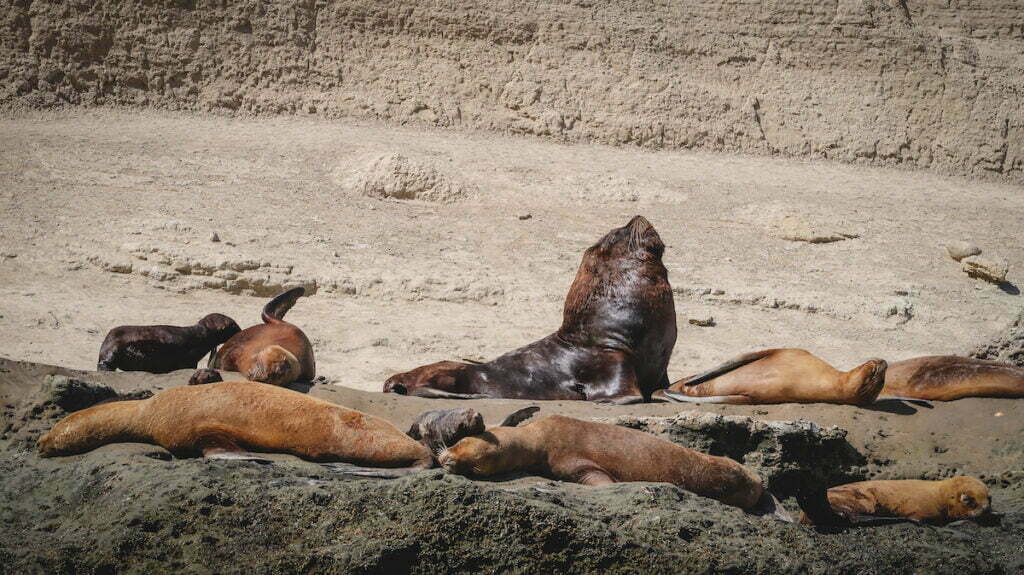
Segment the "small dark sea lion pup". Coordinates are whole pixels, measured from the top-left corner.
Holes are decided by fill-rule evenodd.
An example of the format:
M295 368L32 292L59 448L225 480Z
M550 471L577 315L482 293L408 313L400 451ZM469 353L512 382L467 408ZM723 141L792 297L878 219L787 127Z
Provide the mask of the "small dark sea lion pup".
M506 426L490 427L480 434L463 438L437 455L437 462L449 472L472 477L482 477L524 472L563 481L599 486L619 482L666 482L699 495L758 514L772 513L782 520L792 521L776 499L763 487L761 478L738 462L725 457L712 456L689 449L641 431L610 424L587 421L551 414L520 427ZM514 424L526 418L518 412L509 417Z
M315 376L315 363L312 345L301 329L283 320L284 315L294 306L298 298L305 294L304 288L296 287L277 296L267 303L262 312L263 323L242 330L224 344L210 362L209 368L240 372L250 380L275 385L287 385L295 381L312 381Z
M189 380L188 385L202 385L224 381L221 375L218 371L206 368L196 370Z
M926 356L892 363L887 371L882 396L926 400L947 401L971 397L1024 398L1024 369L1013 364L955 356Z
M802 349L769 349L742 355L705 372L675 382L663 394L672 401L699 403L756 404L800 403L827 403L857 405L861 406L873 403L881 391L886 376L887 364L884 360L873 359L847 372L839 371L821 359Z
M253 382L223 382L206 385L174 387L143 400L118 401L94 406L71 414L60 421L37 442L42 457L62 456L83 453L109 443L136 442L160 445L178 457L197 456L238 459L260 459L249 452L285 453L316 462L339 462L372 467L424 469L434 466L432 453L386 420L287 389Z
M120 326L109 331L101 346L97 366L98 371L142 371L154 373L166 373L181 369L194 369L202 358L241 331L235 321L225 315L214 313L203 317L196 325L186 326L154 325L150 326Z
M384 391L425 397L466 399L488 397L546 400L596 400L620 403L648 401L654 391L668 387L667 367L677 336L673 296L662 257L665 247L654 227L643 217L637 216L624 226L612 230L586 251L564 305L562 325L556 333L486 363L438 362L392 376L384 383Z
M959 476L939 481L913 480L881 480L850 483L828 489L827 498L833 515L811 518L809 513L802 514L800 522L805 524L828 525L869 525L904 520L940 524L969 519L981 519L987 516L993 516L988 488L979 480L972 477Z
M431 410L420 414L411 426L407 434L429 448L435 454L453 445L463 438L484 433L485 429L483 417L475 410L471 408ZM499 426L513 427L529 418L541 408L532 406L518 410L507 417Z

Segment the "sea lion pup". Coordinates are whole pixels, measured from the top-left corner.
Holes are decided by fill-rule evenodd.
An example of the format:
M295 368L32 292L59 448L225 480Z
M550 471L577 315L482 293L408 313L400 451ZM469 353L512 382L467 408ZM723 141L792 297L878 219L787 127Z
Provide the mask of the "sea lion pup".
M304 293L304 287L295 287L273 298L264 308L262 314L263 324L246 328L225 343L210 363L209 368L240 372L251 380L274 385L286 385L297 380L310 381L315 377L315 364L312 346L305 334L297 327L283 320L284 316Z
M882 389L887 366L885 360L873 359L848 372L842 372L807 351L799 349L769 349L742 355L708 371L676 382L663 393L669 399L682 402L746 404L801 403L824 403L866 405L874 401Z
M835 517L827 523L842 525L852 525L890 522L894 519L943 524L953 521L978 518L991 514L991 502L988 489L981 481L972 477L959 476L939 481L913 480L885 480L856 482L827 489L827 498ZM825 520L818 518L812 521L805 512L799 521L804 524L822 524Z
M435 454L453 445L463 438L483 433L485 429L483 417L475 410L471 408L458 408L454 409L431 410L420 414L411 426L407 434L429 448ZM532 406L518 410L507 417L499 426L513 427L532 416L540 407Z
M218 371L206 368L196 370L189 380L188 385L202 385L224 381L221 375Z
M67 416L37 442L40 455L44 457L78 454L114 442L139 442L160 445L178 457L198 456L224 458L255 459L248 452L286 453L317 462L344 462L373 467L406 467L423 470L434 465L431 451L385 420L283 388L251 382L222 382L199 386L182 386L163 391L145 400L121 401L94 406Z
M97 370L102 371L142 371L154 373L166 373L181 369L195 368L200 359L241 331L236 322L225 315L215 313L204 316L196 325L188 326L154 325L150 326L119 326L110 330L102 343L98 359Z
M426 397L463 398L493 397L544 400L598 400L619 403L632 403L649 400L654 391L668 386L667 365L676 340L676 319L672 292L662 258L665 246L654 227L643 217L637 216L624 226L612 230L586 251L564 304L562 325L556 333L485 363L438 362L390 377L384 384L384 391Z
M438 455L438 462L448 472L474 477L524 472L564 481L594 486L633 481L672 483L687 491L756 513L774 513L781 518L787 518L783 509L769 492L763 488L760 477L732 459L704 454L656 437L645 432L609 424L585 421L559 415L548 415L520 427L493 427L478 435L464 438Z
M882 397L888 397L946 401L970 397L988 397L1017 398L1024 397L1024 369L1010 364L964 357L948 356L925 356L892 363L886 372Z

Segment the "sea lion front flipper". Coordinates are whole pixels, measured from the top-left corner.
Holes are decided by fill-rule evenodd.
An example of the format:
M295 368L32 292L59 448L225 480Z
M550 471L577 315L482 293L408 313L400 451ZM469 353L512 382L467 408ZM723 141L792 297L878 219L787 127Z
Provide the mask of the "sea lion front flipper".
M285 315L295 304L298 298L302 297L306 290L300 286L286 291L276 296L264 306L261 316L264 323L272 323L282 321Z
M644 403L644 397L639 395L631 395L627 396L622 396L610 398L602 398L593 400L594 403L617 405L629 405L633 404Z
M876 402L885 400L902 401L921 407L932 408L934 407L930 401L918 398L895 396L880 396L876 398Z
M520 423L528 419L541 408L538 406L532 406L515 411L505 418L498 427L515 427Z
M271 460L257 456L246 451L240 450L234 450L229 448L213 447L203 449L203 457L209 459L235 460L252 461L264 464L272 464Z
M792 517L781 504L776 497L767 490L764 490L760 498L753 508L748 509L747 512L759 516L772 516L778 520L789 523L795 523Z
M489 398L490 396L483 394L464 394L445 391L429 387L419 387L412 390L408 395L412 396L428 398L451 399L480 399Z
M734 358L711 369L706 371L682 380L683 384L687 386L693 386L710 380L763 358L775 350L761 350L761 351L744 354Z
M589 486L602 486L615 483L614 479L602 470L593 468L585 471L579 476L578 483Z
M750 404L751 400L747 396L741 395L708 396L700 397L692 396L669 390L664 390L664 397L672 401L688 403L709 403L732 404Z
M365 478L395 479L426 471L426 469L419 467L393 468L380 468L364 467L342 462L322 463L321 465L329 470L356 477Z

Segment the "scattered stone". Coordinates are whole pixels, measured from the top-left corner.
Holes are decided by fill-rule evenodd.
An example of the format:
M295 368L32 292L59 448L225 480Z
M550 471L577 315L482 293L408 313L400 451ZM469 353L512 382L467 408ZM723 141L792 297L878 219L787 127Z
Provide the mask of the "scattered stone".
M978 346L967 355L975 358L1014 364L1024 368L1024 309L1017 314L999 336L995 337L991 342Z
M528 214L523 214L518 216L518 219L523 221L527 220L532 219L532 214L526 213Z
M981 279L996 284L1000 284L1006 281L1006 277L1008 272L1008 264L1005 260L989 256L983 257L975 255L967 257L961 260L963 267L963 271L973 278Z
M106 271L114 273L127 274L132 273L133 267L131 263L127 261L106 259L98 256L93 256L88 258L88 261Z
M949 244L945 246L948 255L953 259L958 262L968 257L982 254L982 250L975 245L967 241L957 241Z
M711 316L700 318L690 318L688 321L689 324L701 327L711 327L716 325L713 317Z
M908 299L902 298L895 301L882 309L881 316L885 319L890 319L895 320L896 325L902 325L910 321L914 316L914 304Z
M860 237L860 234L843 229L848 226L843 220L834 216L823 215L815 218L788 205L772 204L770 205L753 205L745 207L738 215L739 219L762 227L769 236L785 240L818 244L836 242Z
M364 168L351 172L342 184L354 193L372 197L427 201L448 203L465 198L473 191L471 187L453 179L425 161L412 159L403 155L392 153L372 159Z
M221 240L217 232L213 232L210 238L210 241L214 243L219 243Z

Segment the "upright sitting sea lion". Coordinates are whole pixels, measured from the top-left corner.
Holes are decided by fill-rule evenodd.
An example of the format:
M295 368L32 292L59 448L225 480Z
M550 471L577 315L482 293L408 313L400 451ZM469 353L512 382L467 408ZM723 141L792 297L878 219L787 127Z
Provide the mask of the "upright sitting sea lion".
M550 400L597 400L629 403L648 400L654 391L668 386L667 367L676 338L676 319L672 292L662 258L664 245L654 227L643 217L637 216L624 226L614 229L587 250L565 301L562 325L556 333L486 363L439 362L389 377L383 391L427 397L465 398L491 397Z
M686 448L644 432L615 425L587 421L551 414L520 427L493 427L478 435L464 438L438 455L438 462L449 472L470 476L487 476L525 472L559 480L597 486L613 483L635 481L672 483L688 491L752 512L774 512L784 518L786 513L763 487L761 478L736 461L727 458L708 455Z
M944 401L954 400L969 397L990 397L1019 398L1024 397L1024 369L1011 364L956 356L926 356L892 363L886 372L882 396Z
M98 371L142 371L154 373L166 373L181 369L195 368L201 359L240 331L239 327L231 318L214 312L202 318L197 324L190 326L155 325L151 326L120 326L110 330L101 345L97 367Z
M251 380L276 385L286 385L297 380L310 381L315 377L315 364L312 346L305 334L297 327L283 320L284 315L293 307L297 299L304 294L304 288L296 287L273 298L264 308L262 314L263 324L246 328L225 343L210 363L209 368L240 372Z
M223 382L197 386L181 386L163 391L145 400L121 401L98 405L73 413L56 424L52 430L38 441L39 453L45 457L79 454L114 442L139 442L160 445L177 456L197 456L228 458L251 458L247 451L286 453L317 462L343 462L374 467L407 467L423 469L433 466L432 452L385 420L286 389L252 382Z
M677 381L663 393L671 400L685 402L747 404L800 403L826 403L864 405L872 403L882 390L887 364L883 360L873 359L848 372L842 372L807 351L799 349L769 349L743 355L703 373Z
M827 492L827 497L835 516L829 523L840 524L870 524L880 520L896 518L932 523L946 523L958 520L978 518L991 513L991 504L988 488L976 478L960 476L940 481L910 480L886 480L857 482L830 488ZM821 523L821 520L812 521L805 513L801 518L801 524Z

